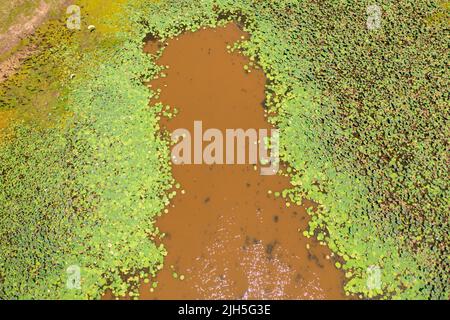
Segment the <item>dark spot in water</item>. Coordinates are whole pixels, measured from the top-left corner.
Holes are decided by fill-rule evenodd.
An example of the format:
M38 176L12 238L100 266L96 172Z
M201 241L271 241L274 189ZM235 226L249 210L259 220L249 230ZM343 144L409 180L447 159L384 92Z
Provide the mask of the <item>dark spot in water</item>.
M314 255L310 252L308 252L308 258L310 261L314 261L316 265L320 268L324 268L324 267L320 262L316 255Z
M205 198L204 202L206 205L209 201L210 203L210 197L206 197L208 198Z
M274 215L276 216L273 216L273 220L276 224L279 220L279 219L278 215Z
M174 236L167 244L170 253L165 260L166 267L156 277L161 284L158 291L151 293L144 283L141 295L142 299L202 299L213 296L222 299L245 298L297 298L321 296L332 298L338 296L333 280L334 275L330 275L328 269L320 269L313 263L308 261L306 252L298 245L300 237L296 231L300 216L305 215L303 208L286 209L282 199L274 199L273 194L266 198L268 190L283 190L289 186L288 180L277 176L261 180L259 172L255 172L252 165L225 167L205 164L200 166L173 166L173 177L182 184L187 193L174 199L176 206L167 216L158 223L162 230L171 232ZM265 98L264 85L265 79L261 70L248 73L243 72L243 66L250 63L244 57L227 53L226 46L218 36L222 28L183 34L179 41L171 40L160 60L162 65L170 65L170 75L152 82L153 88L162 88L161 97L152 99L151 104L158 102L179 107L180 114L169 121L161 120L169 133L178 128L191 128L193 120L202 119L206 127L227 128L266 128L271 127L265 120L261 102ZM170 265L176 265L189 280L189 284L174 280ZM334 291L326 292L327 287L301 286L323 276L321 283L331 283ZM281 211L291 213L293 209L299 212L290 225L285 217L281 220ZM259 278L254 285L248 277L256 262L261 264L257 266ZM302 274L304 278L301 285L291 285L297 272ZM238 33L225 38L232 45L242 35ZM277 289L278 280L289 281L282 290ZM225 275L227 288L216 287ZM317 255L327 267L329 265L317 251ZM273 215L279 215L278 224L274 224ZM220 96L225 84L227 95ZM210 113L212 101L215 105L214 111ZM310 266L309 270L302 268L303 264ZM186 212L196 213L187 218ZM255 284L257 290L249 291ZM217 78L224 81L210 81ZM242 116L236 118L236 111ZM283 211L278 208L283 204ZM282 291L283 297L277 296ZM209 204L204 200L210 198Z

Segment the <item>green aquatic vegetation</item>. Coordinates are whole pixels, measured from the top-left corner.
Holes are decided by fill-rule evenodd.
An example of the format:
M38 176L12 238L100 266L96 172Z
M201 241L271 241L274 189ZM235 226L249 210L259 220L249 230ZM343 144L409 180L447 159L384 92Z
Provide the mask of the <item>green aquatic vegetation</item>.
M159 1L122 0L118 1L81 1L84 30L68 31L62 21L52 21L41 27L32 40L43 50L25 63L21 72L0 85L0 107L21 110L12 140L0 146L0 298L99 298L107 288L119 296L131 292L134 299L139 280L154 275L162 266L165 250L151 241L150 237L161 236L152 223L173 196L169 162L169 143L159 131L158 117L173 110L160 104L148 108L149 97L157 95L142 83L161 75L164 68L156 66L154 58L142 52L143 41L149 35L162 40L204 27L215 27L234 20L251 35L227 49L243 51L268 77L265 105L271 122L280 129L280 150L282 159L290 165L289 173L293 187L275 195L286 198L286 203L300 203L303 196L318 202L318 210L311 210L310 228L302 234L326 243L339 257L335 264L347 274L346 293L366 297L447 299L450 292L448 278L449 263L447 158L448 150L448 73L445 60L446 41L442 24L427 24L426 19L442 9L433 1L377 2L383 12L380 30L368 30L366 26L366 8L369 2L352 0L320 2L310 0L254 1L247 0ZM78 265L82 274L80 290L67 289L67 266ZM372 266L380 267L381 285L375 288L368 286ZM95 32L87 31L87 25L96 25Z
M394 4L382 1L378 3L384 12L381 30L368 30L366 26L366 8L369 3L352 1L335 1L324 3L309 1L204 1L200 3L185 1L163 1L154 8L150 5L137 11L148 10L144 17L153 17L144 23L152 34L163 39L175 36L184 30L194 31L204 26L220 25L229 20L237 20L252 37L235 45L263 68L268 79L266 104L272 122L281 129L281 156L291 167L293 188L282 195L298 204L304 195L319 203L319 211L313 212L308 236L318 235L344 260L340 264L350 277L345 288L348 293L370 297L379 296L401 298L448 298L448 190L446 180L446 130L448 117L445 54L445 39L439 26L427 26L424 19L437 8L433 0L419 4L410 1ZM368 287L369 271L375 265L382 271L380 288Z

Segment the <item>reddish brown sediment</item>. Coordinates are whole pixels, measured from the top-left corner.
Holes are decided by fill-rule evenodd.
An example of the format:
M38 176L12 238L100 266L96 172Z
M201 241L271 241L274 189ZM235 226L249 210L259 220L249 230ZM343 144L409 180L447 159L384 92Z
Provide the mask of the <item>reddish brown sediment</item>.
M39 51L35 46L31 45L20 48L15 53L14 51L19 45L22 40L32 35L49 17L53 9L60 11L72 2L68 0L52 1L49 5L46 1L40 0L34 11L28 16L22 15L17 18L13 25L8 28L6 32L0 33L0 56L6 55L10 54L2 61L0 61L0 83L4 81L17 72L20 67L22 62L34 54ZM20 6L23 1L14 1L10 6L11 10L15 6ZM13 51L13 55L9 53Z
M308 240L301 233L306 229L309 217L304 208L313 204L305 200L303 206L292 205L287 207L285 201L268 194L268 190L279 191L290 187L289 178L278 175L272 176L263 176L251 165L172 165L174 179L181 184L181 189L168 207L168 212L158 219L157 225L166 235L163 242L168 251L163 270L148 284L143 284L140 289L141 299L343 299L343 274L334 267L330 251L313 240ZM165 72L168 76L150 82L153 88L162 90L160 97L151 103L159 102L178 108L179 114L171 120L162 119L161 126L170 133L179 128L185 128L192 132L194 120L202 120L204 128L216 128L224 132L228 128L259 129L270 128L264 114L262 103L265 97L265 76L261 70L244 71L244 65L249 63L247 58L238 53L228 53L226 47L246 35L236 25L230 24L225 27L189 32L169 41L158 64L170 66ZM146 52L153 52L158 48L154 41L146 46ZM159 286L151 293L151 284L155 280ZM174 271L179 276L176 280L173 275Z

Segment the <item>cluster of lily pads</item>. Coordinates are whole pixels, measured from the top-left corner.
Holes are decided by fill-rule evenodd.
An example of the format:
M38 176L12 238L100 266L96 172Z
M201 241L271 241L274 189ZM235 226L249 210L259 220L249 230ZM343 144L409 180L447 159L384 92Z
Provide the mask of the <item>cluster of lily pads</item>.
M317 210L311 210L310 228L303 235L316 237L339 256L336 266L343 269L347 278L345 292L363 297L447 299L449 295L448 185L447 181L448 73L445 60L446 42L443 34L445 25L427 23L427 18L443 9L433 1L376 1L382 12L380 29L367 29L367 1L352 0L319 2L311 0L252 1L248 0L160 1L122 0L114 3L101 1L80 1L87 25L96 25L95 31L65 31L63 22L48 23L34 39L44 50L18 74L0 86L0 106L26 110L36 103L49 102L58 114L57 120L46 117L37 124L17 120L9 141L0 146L0 298L99 298L107 288L118 296L128 293L135 297L139 282L161 268L165 251L150 240L158 234L152 223L172 196L168 191L173 183L168 158L168 142L160 135L158 121L162 109L147 107L153 93L142 83L161 74L154 58L142 52L143 41L149 34L163 41L186 31L195 31L203 27L216 27L235 20L251 37L236 43L232 49L241 51L264 70L267 77L265 105L271 122L280 128L280 155L288 165L293 187L280 193L290 203L300 203L305 196L319 204ZM79 290L67 289L66 270L69 265L80 265L81 285ZM375 267L381 272L379 284L371 286L370 272Z

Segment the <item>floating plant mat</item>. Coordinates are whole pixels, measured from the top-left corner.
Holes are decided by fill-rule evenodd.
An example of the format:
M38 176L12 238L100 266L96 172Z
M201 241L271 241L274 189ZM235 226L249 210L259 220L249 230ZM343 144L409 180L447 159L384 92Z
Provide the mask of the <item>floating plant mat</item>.
M377 1L382 13L379 29L368 28L367 2L351 0L337 2L221 0L189 1L123 1L81 1L84 27L94 24L97 30L68 31L62 22L49 22L38 31L34 39L42 48L40 55L24 64L24 69L0 85L0 108L33 107L36 97L49 93L45 86L50 82L59 94L49 95L48 103L64 110L64 125L47 127L21 124L14 131L15 140L0 149L0 262L0 298L98 298L109 288L117 297L129 292L137 298L139 284L162 267L165 250L150 239L159 237L152 221L168 205L172 181L169 163L169 145L159 134L159 110L147 106L154 93L143 84L164 72L156 63L156 58L142 53L143 41L148 33L165 41L183 33L236 20L251 36L237 45L244 54L262 68L267 78L265 103L271 123L280 129L282 159L289 164L292 188L281 193L287 202L300 203L305 196L319 204L304 234L325 243L339 258L335 266L345 271L347 293L362 297L447 299L449 295L448 182L448 69L446 65L446 24L436 18L446 13L437 1ZM81 285L79 290L67 290L67 266L80 265Z

